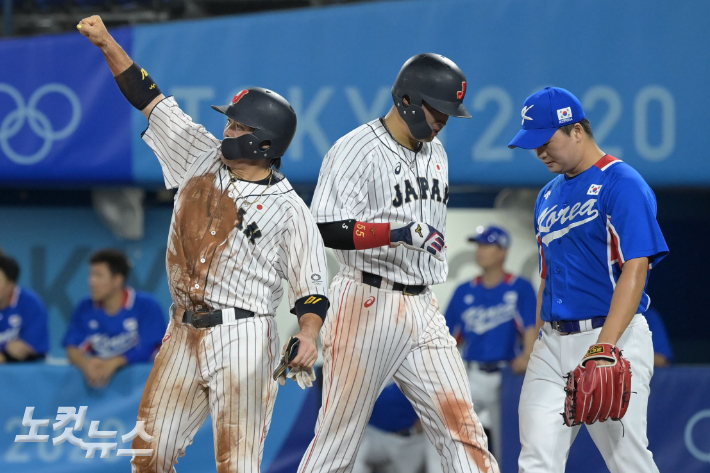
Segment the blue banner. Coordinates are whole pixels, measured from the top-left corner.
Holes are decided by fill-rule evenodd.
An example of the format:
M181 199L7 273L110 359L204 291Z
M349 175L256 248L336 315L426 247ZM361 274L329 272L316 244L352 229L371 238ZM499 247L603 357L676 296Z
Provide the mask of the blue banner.
M705 79L710 76L710 63L705 56L710 47L705 20L710 14L710 4L631 1L568 2L564 0L440 1L385 2L135 27L133 57L150 72L165 93L173 94L187 113L221 138L225 120L208 105L228 103L241 88L258 85L271 88L285 96L298 112L298 131L284 161L285 174L294 182L315 182L323 156L337 139L364 122L385 114L392 104L390 88L404 60L420 52L437 52L454 60L467 75L468 87L465 102L474 119L450 119L442 137L450 159L450 179L454 184L542 185L553 177L530 151L507 149L508 142L520 128L522 103L529 94L547 85L567 87L581 99L601 148L636 167L652 185L694 185L710 183L710 164L697 131L710 128L710 117L705 111L710 95ZM136 179L152 183L160 178L158 164L137 133L145 127L145 119L136 112L140 124L133 130Z
M710 390L710 367L677 367L656 369L651 382L647 417L649 446L660 472L702 473L710 470L710 399L707 394ZM518 471L517 462L520 450L518 414L518 403L524 377L506 371L501 385L502 401L502 473L514 473ZM577 473L596 473L608 471L601 455L583 425L570 451L566 471Z
M474 117L470 120L452 119L440 137L449 153L452 184L543 186L552 176L530 151L507 149L507 144L520 127L522 102L529 94L547 85L566 87L579 97L593 125L595 138L603 150L630 163L654 186L693 186L710 184L710 167L697 132L710 126L705 106L710 100L705 80L710 74L710 63L705 56L710 47L705 20L710 14L710 4L604 0L589 2L502 0L442 0L383 2L141 26L111 32L138 64L147 69L165 93L174 96L186 112L220 138L225 120L208 106L228 103L242 88L258 85L276 90L290 101L299 115L298 131L284 160L284 171L293 182L315 183L324 154L337 139L364 122L385 114L392 104L390 89L404 60L420 52L438 52L456 61L468 76L465 103ZM162 185L162 175L155 156L139 137L147 121L122 98L100 51L77 32L59 36L0 41L0 58L5 65L0 72L0 182L30 182L49 186L62 182L100 183L133 182L149 186Z
M133 181L130 154L130 106L120 94L102 53L85 38L77 34L0 41L0 128L0 181L18 184L27 183L54 186L69 183L127 183ZM131 29L118 29L112 34L130 52L132 33Z
M116 455L119 449L131 449L130 442L123 443L121 437L134 429L141 395L152 365L140 364L121 369L106 389L94 389L87 386L79 370L70 366L54 366L30 363L30 364L0 366L0 398L4 400L0 415L0 470L4 473L76 473L89 472L116 473L130 471L130 457ZM294 472L313 434L321 397L320 390L316 387L304 391L294 382L289 382L279 389L269 432L265 442L262 466L263 473ZM86 458L87 450L66 441L54 446L53 440L62 434L63 428L54 430L59 407L73 407L79 413L81 406L88 406L81 431L73 431L74 436L86 443L116 443L116 449L109 452L108 458L100 458L101 451L97 451L93 458ZM179 462L177 470L198 473L216 473L212 424L208 417ZM32 420L49 420L48 426L39 427L36 434L49 436L45 442L16 442L16 435L28 435L31 427L22 425L26 407L34 407ZM99 421L98 431L117 431L114 438L90 438L89 431L91 421ZM75 427L73 421L67 427Z

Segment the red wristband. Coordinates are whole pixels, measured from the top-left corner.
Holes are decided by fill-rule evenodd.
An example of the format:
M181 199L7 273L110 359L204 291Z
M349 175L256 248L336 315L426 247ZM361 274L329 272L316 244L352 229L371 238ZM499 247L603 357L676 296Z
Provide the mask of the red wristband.
M376 223L356 222L353 234L354 245L357 250L368 249L382 246L386 246L390 244L390 223Z

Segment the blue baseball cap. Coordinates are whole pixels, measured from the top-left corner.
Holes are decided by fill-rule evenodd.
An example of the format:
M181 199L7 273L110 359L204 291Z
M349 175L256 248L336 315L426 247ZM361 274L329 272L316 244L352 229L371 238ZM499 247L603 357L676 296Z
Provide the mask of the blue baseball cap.
M553 87L546 88L533 94L526 99L521 113L522 119L522 128L510 143L509 148L519 147L526 149L537 149L549 141L559 127L565 126L582 121L585 117L584 111L578 99L571 93L565 89Z
M476 234L468 238L468 241L475 242L482 244L496 244L502 248L505 249L509 248L511 239L508 233L502 228L494 226L485 227L479 226L476 230Z

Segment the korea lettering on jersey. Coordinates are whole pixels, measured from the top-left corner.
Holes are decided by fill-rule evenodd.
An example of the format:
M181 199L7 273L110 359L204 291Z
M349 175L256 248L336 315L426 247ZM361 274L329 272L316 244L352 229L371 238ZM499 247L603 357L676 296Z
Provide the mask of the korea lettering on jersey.
M588 170L570 179L563 175L558 176L541 190L535 208L535 227L539 251L540 276L546 281L541 312L542 320L578 320L607 315L612 296L624 264L627 260L643 257L649 257L649 268L658 263L669 252L656 218L656 200L652 190L635 170L613 156L606 155ZM650 303L649 297L644 293L637 313L645 311Z
M466 310L461 316L466 330L480 335L508 321L518 319L517 321L521 327L522 325L517 309L518 294L514 291L506 291L503 297L503 302L497 305L491 307L479 306L473 306ZM472 300L474 296L471 295Z
M311 206L311 210L318 224L351 219L375 223L424 221L445 235L446 211L449 195L447 155L440 141L435 138L431 143L423 143L417 152L403 147L392 137L379 118L359 127L338 140L325 156ZM446 261L440 261L426 253L400 247L392 248L385 246L362 251L333 250L344 271L352 268L376 274L395 282L418 285L444 283L448 269Z
M62 343L64 347L75 346L86 353L102 358L111 358L122 354L129 363L145 361L151 358L160 343L166 328L166 323L163 311L156 300L148 294L134 291L131 287L124 289L124 298L121 310L113 315L108 315L100 304L96 304L89 298L83 300L77 305Z
M536 296L532 285L526 280L507 273L499 285L492 288L485 287L480 276L459 286L456 290L447 308L445 316L447 324L452 334L457 338L462 335L465 344L462 354L464 360L486 362L509 360L517 356L520 344L520 337L525 329L535 325Z

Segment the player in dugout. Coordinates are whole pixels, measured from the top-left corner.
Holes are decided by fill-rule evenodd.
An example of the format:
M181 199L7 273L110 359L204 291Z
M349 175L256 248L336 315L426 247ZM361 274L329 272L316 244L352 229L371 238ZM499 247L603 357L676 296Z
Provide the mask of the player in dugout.
M152 295L136 291L125 284L131 267L125 254L116 249L104 249L96 252L90 259L89 285L92 296L81 301L76 308L63 341L70 362L80 369L89 385L96 388L106 387L117 371L125 365L152 360L160 347L167 325L164 311Z
M0 364L8 362L25 361L31 361L43 359L49 350L47 311L39 296L29 289L18 285L20 267L16 260L0 252Z

